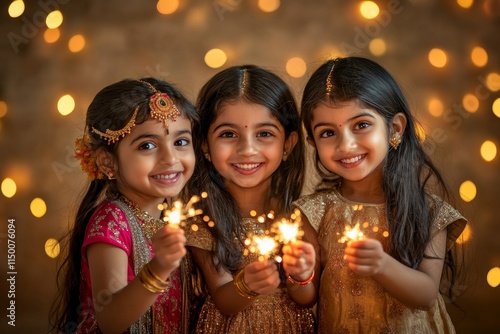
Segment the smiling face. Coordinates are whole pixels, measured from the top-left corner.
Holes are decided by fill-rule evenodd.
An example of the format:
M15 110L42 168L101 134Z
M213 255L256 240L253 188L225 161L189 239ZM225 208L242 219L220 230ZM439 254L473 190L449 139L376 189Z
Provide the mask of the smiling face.
M356 99L332 107L319 103L314 110L311 126L314 140L308 139L309 143L316 147L320 159L323 165L330 171L349 181L364 181L368 180L380 182L382 177L382 167L389 148L387 127L384 120L375 110L363 107Z
M192 139L191 121L183 117L178 117L175 121L170 123L168 135L163 123L155 119L150 119L133 127L130 134L126 135L118 145L117 158L114 163L118 187L122 194L136 203L144 210L148 211L148 207L153 207L164 200L163 199L177 196L193 173L195 161Z
M272 116L270 111L262 105L239 101L235 103L224 105L219 112L218 116L208 129L207 141L204 145L204 151L210 153L212 163L224 180L226 187L231 191L237 189L260 187L270 187L272 175L280 165L285 147L285 130L278 120Z

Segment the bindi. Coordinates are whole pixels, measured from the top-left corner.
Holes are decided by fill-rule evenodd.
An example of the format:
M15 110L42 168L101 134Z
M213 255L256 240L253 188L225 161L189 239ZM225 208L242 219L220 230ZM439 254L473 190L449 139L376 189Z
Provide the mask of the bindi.
M246 125L243 127L248 128L248 126Z

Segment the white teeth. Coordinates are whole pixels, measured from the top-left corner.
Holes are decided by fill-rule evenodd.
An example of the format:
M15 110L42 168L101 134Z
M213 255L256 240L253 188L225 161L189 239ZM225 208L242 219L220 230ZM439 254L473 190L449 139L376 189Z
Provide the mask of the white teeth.
M339 160L343 163L354 163L358 161L362 158L362 156L359 156L351 158L347 159L345 159Z
M234 164L236 167L242 169L246 170L250 170L258 167L261 164Z
M154 175L153 177L156 179L172 179L176 177L177 175L177 173L172 173L174 174L162 175Z

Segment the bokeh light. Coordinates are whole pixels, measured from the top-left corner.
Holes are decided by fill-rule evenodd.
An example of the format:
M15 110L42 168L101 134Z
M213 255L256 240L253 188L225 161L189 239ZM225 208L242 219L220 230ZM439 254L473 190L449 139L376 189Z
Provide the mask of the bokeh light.
M68 115L73 112L73 111L75 107L75 102L72 96L68 94L69 95L65 95L60 98L57 104L57 108L60 114L64 116Z
M63 22L63 16L61 12L62 11L56 10L51 12L47 15L46 22L46 24L49 29L54 29L60 27Z
M497 73L493 72L489 74L488 74L486 78L486 84L489 90L496 92L500 90L500 75Z
M415 123L415 128L416 134L420 142L424 142L426 138L426 132L422 125L418 123Z
M471 113L476 113L479 108L479 100L475 95L471 94L465 94L462 100L462 104L465 110Z
M488 162L492 161L496 157L497 153L497 147L494 142L487 140L481 145L480 152L481 156L484 160Z
M38 198L34 198L30 204L30 210L33 216L39 218L43 217L46 213L47 211L47 207L45 202L43 199L36 197Z
M459 244L463 244L467 242L471 239L472 235L472 232L469 224L466 225L466 226L459 237L457 238L456 242Z
M10 198L14 196L17 190L17 186L14 180L10 178L6 178L2 181L1 185L1 189L2 193L5 197Z
M457 4L461 7L466 9L471 7L474 1L472 0L457 0Z
M213 68L219 68L224 65L227 60L227 57L224 51L220 49L216 48L209 50L206 54L204 59L206 64L210 67Z
M443 114L444 110L444 106L440 99L436 98L433 98L429 100L428 104L428 108L429 114L430 114L435 117L439 117Z
M472 181L468 180L464 182L460 186L459 190L460 196L461 197L463 201L468 202L472 201L476 196L477 192L477 189L475 185Z
M488 271L487 277L487 281L490 286L494 288L500 285L500 268L498 267L494 267Z
M381 38L374 38L376 39L371 40L369 44L369 49L372 55L373 54L375 56L381 56L385 54L387 49L387 47L385 41Z
M438 68L442 68L446 66L447 62L447 57L446 53L442 50L438 48L434 48L430 50L428 57L429 61L431 65Z
M7 103L3 101L0 101L0 118L2 118L6 116L8 109Z
M74 53L79 52L85 47L85 39L82 35L78 34L70 38L68 45L69 50Z
M303 76L306 72L307 68L307 66L305 62L302 58L298 57L294 57L294 58L289 59L286 64L286 72L291 76L295 78L299 78Z
M258 3L258 8L262 11L268 13L276 11L280 6L281 5L281 1L279 0L259 0Z
M50 43L54 43L59 40L60 36L60 32L59 28L54 28L56 29L46 29L44 33L44 38L45 42Z
M56 258L60 253L60 246L59 242L55 239L53 238L49 238L45 243L44 249L45 247L45 253L51 258Z
M499 117L500 119L500 98L496 98L492 105L492 110L495 116Z
M363 1L360 6L360 13L364 18L368 19L372 19L378 16L378 15L380 11L379 7L375 2L371 1Z
M8 12L10 17L15 18L20 16L24 13L25 7L24 1L20 0L15 0L9 5Z
M485 49L481 47L477 46L479 47L474 47L471 53L471 59L474 65L478 67L482 67L486 65L488 61L488 55Z
M159 13L166 15L174 13L178 8L179 6L179 0L159 0L157 4L157 9Z

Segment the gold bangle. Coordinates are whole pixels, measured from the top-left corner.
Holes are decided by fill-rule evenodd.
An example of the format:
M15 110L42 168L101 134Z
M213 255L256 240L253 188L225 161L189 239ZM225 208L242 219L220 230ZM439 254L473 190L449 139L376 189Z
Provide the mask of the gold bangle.
M313 279L315 275L315 271L313 270L311 277L303 281L298 281L292 278L290 274L287 273L287 278L291 283L295 285L299 285L301 286L309 284Z
M153 293L161 293L165 292L169 285L169 280L163 280L156 275L151 269L148 263L142 267L138 275L140 281L145 288L149 291Z
M251 290L247 285L244 280L244 270L241 270L236 276L233 282L235 287L235 290L243 297L248 299L252 299L258 296L259 294Z

